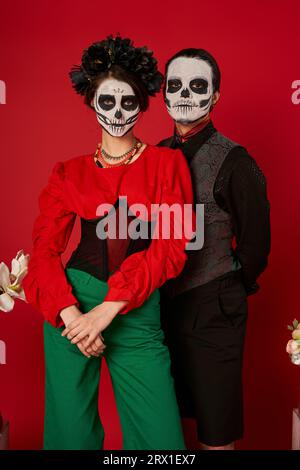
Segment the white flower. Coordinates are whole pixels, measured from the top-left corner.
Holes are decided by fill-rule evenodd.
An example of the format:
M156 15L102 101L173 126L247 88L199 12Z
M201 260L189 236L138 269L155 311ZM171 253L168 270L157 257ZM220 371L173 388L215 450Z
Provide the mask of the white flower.
M293 339L289 340L286 347L286 351L291 355L291 354L295 354L296 352L300 352L300 345L298 340L294 340Z
M296 365L300 365L300 355L298 352L297 354L293 354L289 357L291 357L291 362Z
M24 291L22 287L22 281L27 274L28 270L29 255L24 254L23 249L17 252L16 257L12 260L11 265L11 273L5 263L3 262L0 263L0 310L7 312L11 311L14 306L14 299L20 299L26 302L26 299Z

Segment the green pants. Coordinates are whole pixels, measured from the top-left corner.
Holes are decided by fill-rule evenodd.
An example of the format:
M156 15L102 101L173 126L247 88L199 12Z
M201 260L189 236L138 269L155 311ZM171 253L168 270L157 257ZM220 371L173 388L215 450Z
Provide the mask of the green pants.
M110 373L122 428L123 442L123 449L165 450L185 448L172 377L170 371L170 361L168 349L163 343L164 336L160 324L160 314L159 291L155 290L142 306L123 315L118 315L103 333L106 346L104 354ZM98 412L98 392L101 364L101 357L86 358L76 346L60 334L64 328L56 328L44 321L44 340L46 371L46 385L44 435L44 449L98 450L103 448L104 432ZM69 281L72 285L74 294L80 302L81 312L86 312L102 302L108 289L107 283L99 280L86 272L69 268L65 271Z

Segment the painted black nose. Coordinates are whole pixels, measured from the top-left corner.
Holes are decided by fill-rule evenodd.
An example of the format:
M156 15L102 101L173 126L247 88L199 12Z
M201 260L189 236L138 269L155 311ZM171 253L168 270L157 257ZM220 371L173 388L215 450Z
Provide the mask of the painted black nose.
M188 98L190 95L189 91L186 87L186 89L183 89L181 93L181 97Z
M121 110L118 109L115 113L115 118L117 119L121 119L122 118L122 114Z

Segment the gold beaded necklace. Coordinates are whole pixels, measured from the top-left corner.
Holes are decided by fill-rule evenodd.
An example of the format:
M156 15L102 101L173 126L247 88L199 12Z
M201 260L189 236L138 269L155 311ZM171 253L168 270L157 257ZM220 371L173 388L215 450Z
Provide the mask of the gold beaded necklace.
M136 139L135 144L127 151L121 155L117 156L110 155L105 151L100 142L97 146L96 152L95 152L94 156L97 166L106 168L107 167L111 168L112 167L120 166L122 165L129 164L130 162L142 145L141 139ZM117 161L117 163L113 163L107 162L107 159Z

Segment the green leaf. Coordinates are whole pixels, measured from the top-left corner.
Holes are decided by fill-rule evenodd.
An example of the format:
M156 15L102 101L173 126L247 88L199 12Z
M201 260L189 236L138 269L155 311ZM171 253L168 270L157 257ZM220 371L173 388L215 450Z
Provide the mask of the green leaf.
M291 331L295 330L294 329L292 326L288 325L287 324L287 329Z
M299 323L297 319L294 319L293 324L294 329L297 329Z

